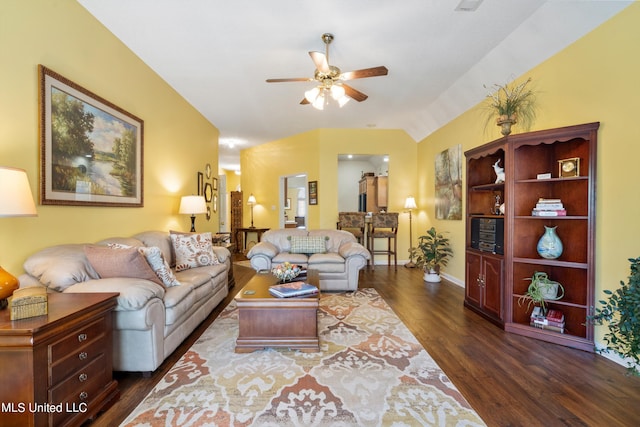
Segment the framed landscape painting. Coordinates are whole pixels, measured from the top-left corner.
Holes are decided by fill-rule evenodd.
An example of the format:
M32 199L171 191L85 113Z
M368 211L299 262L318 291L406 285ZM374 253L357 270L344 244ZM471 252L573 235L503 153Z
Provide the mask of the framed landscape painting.
M40 64L39 69L40 93L40 143L41 157L40 180L40 200L43 205L123 206L130 207L143 207L143 121L129 113Z

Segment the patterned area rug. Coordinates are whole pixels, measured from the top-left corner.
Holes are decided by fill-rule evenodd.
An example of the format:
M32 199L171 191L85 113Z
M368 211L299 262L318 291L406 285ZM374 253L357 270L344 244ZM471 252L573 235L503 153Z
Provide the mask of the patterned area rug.
M234 347L238 332L237 308L233 300L193 346L174 366L124 422L127 426L430 426L484 426L481 419L406 327L374 289L361 289L351 294L323 294L320 302L319 321L321 352L315 353L269 349L246 354L235 354Z

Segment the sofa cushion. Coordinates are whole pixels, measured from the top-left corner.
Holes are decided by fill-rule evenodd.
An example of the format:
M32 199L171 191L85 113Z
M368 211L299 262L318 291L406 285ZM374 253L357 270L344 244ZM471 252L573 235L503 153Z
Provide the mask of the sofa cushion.
M91 245L87 245L84 249L86 255L90 263L101 278L123 277L132 278L138 278L152 281L161 285L163 284L151 267L144 256L134 247L125 247L119 248L115 247Z
M147 231L134 235L133 237L141 241L146 247L158 247L162 252L165 259L171 267L175 266L175 257L171 240L168 232L158 231Z
M135 247L146 259L146 260L156 275L160 280L164 286L168 287L181 285L175 276L164 256L160 248L154 246L150 247L143 246ZM116 248L131 248L128 245L116 243L109 243L107 247Z
M291 245L290 252L296 254L310 254L323 253L327 252L326 245L327 236L290 236Z
M108 278L104 279L96 279L90 280L67 287L64 291L66 293L85 293L108 292L118 292L116 311L133 311L141 309L148 303L150 299L156 298L161 299L165 296L165 288L161 285L156 284L144 279L128 278Z
M171 233L170 235L173 245L176 258L176 271L182 271L187 269L210 265L218 264L219 262L213 250L211 236L211 232L206 233L192 234L177 234Z
M351 242L357 242L355 236L351 233L347 231L342 230L324 229L314 230L309 231L309 236L314 237L319 236L323 236L327 238L326 245L326 250L329 252L338 252L339 248L344 244Z
M191 285L184 285L173 287L167 289L164 299L165 307L165 325L172 325L182 316L189 311L196 301L194 289Z
M290 262L291 264L295 264L303 266L307 266L306 265L308 261L308 256L305 254L294 254L287 252L281 252L271 259L273 265L274 265L286 262Z
M84 252L85 244L68 244L54 246L41 250L28 258L23 265L25 272L34 277L42 284L56 291L61 292L71 285L93 279L99 279L98 275L89 262Z
M263 242L267 242L273 244L277 249L278 247L278 252L290 252L291 243L289 239L290 236L307 236L309 231L302 229L273 229L265 232L262 237L261 241L258 245Z
M309 257L308 268L318 270L319 272L323 272L340 273L345 271L345 259L340 256L339 254L331 252L323 254L314 254Z

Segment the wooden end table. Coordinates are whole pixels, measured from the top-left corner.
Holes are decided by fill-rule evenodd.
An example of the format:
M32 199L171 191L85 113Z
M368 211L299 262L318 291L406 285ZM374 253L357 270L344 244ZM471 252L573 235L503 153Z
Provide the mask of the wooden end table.
M319 305L320 293L304 297L281 298L273 297L268 290L269 286L277 284L279 280L269 272L258 272L250 279L242 290L234 297L238 308L239 326L239 332L235 349L236 353L250 352L268 347L296 349L307 352L319 352L319 343L317 323L317 313ZM299 279L319 287L319 279L318 272L314 270L308 270L306 279Z
M48 293L48 315L11 321L8 309L0 310L0 401L2 405L0 424L4 426L79 426L116 401L119 396L116 382L112 376L112 311L116 305L118 293Z

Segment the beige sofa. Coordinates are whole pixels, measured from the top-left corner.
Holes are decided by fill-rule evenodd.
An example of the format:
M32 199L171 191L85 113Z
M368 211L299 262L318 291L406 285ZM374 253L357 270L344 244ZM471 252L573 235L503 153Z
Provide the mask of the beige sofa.
M70 244L48 247L30 256L24 263L25 274L20 277L21 286L44 285L51 292L79 293L96 292L119 292L118 303L114 313L113 328L114 335L113 360L113 370L150 372L155 370L228 294L228 273L231 266L230 253L226 248L213 246L213 265L196 266L192 268L182 267L183 271L177 271L174 245L169 233L160 231L147 231L128 238L117 237L104 240L95 244ZM141 273L131 273L134 277L110 277L119 273L108 274L103 271L105 267L101 265L102 277L96 270L98 264L106 263L110 253L104 256L105 250L121 249L127 247L148 248L149 252L161 253L170 270L169 277L147 277ZM121 253L140 252L129 248ZM136 261L127 261L131 267ZM141 264L139 271L145 270Z
M287 262L300 265L305 268L314 269L319 272L319 284L322 291L355 291L358 287L359 271L365 266L370 258L370 253L365 247L358 243L354 235L346 231L338 230L330 230L279 229L265 232L260 242L251 248L247 255L253 268L258 271L271 269L275 265ZM308 248L303 247L308 244Z

